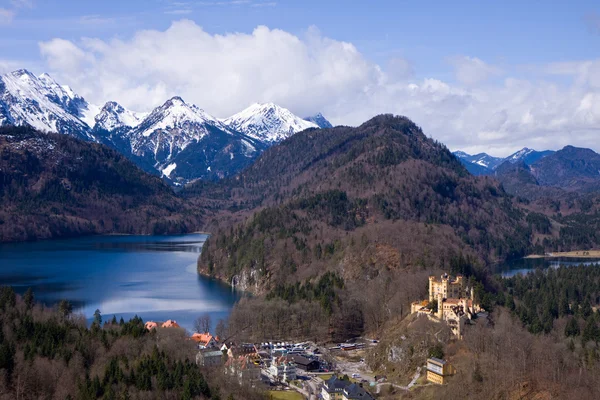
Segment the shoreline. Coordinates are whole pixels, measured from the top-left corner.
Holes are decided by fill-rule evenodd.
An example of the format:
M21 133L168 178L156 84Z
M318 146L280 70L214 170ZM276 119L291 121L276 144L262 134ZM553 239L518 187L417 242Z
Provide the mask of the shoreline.
M557 252L547 253L543 255L531 254L524 257L524 259L544 259L549 258L547 259L556 258L588 258L593 259L600 258L600 250L579 250L581 251Z

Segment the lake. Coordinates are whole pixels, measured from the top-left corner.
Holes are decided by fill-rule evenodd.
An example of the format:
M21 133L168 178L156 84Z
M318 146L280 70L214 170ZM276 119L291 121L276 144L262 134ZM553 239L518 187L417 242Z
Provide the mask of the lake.
M557 268L561 266L577 266L581 264L591 266L600 264L600 259L580 258L524 258L510 261L506 263L496 267L495 272L504 277L511 277L518 274L523 274L538 268L546 269L549 268Z
M73 303L75 312L83 313L89 320L96 309L100 310L105 321L114 315L128 319L137 314L145 320L163 321L174 318L183 328L191 330L195 319L206 312L210 315L214 326L219 318L226 318L239 296L230 287L221 283L198 275L196 268L197 259L207 235L197 234L176 236L100 236L72 239L0 245L0 285L11 285L21 295L31 286L37 300L52 305L65 298Z

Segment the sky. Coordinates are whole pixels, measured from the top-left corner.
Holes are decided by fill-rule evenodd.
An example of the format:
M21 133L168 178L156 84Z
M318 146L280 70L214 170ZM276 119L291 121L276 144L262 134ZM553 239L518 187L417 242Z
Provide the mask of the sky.
M85 0L0 0L0 74L24 67L38 74L46 72L98 106L112 99L132 110L146 112L177 95L222 119L256 102L274 102L304 117L321 111L333 124L357 125L380 113L404 114L422 127L425 133L455 150L505 156L521 148L558 149L568 144L600 150L600 4L596 1L488 1L318 0Z

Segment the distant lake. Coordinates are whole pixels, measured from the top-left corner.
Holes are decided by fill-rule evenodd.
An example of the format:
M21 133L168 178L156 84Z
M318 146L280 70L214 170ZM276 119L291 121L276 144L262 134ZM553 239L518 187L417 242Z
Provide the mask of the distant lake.
M173 319L186 329L191 330L195 319L205 313L211 314L213 327L219 318L227 317L238 296L231 288L221 283L198 275L196 265L203 244L208 236L200 234L176 236L99 236L74 239L0 245L0 285L11 285L21 295L31 286L37 299L51 306L64 298L72 302L76 312L82 312L89 320L96 309L100 309L105 321L114 316L128 320L136 314L146 320L162 321Z
M533 258L525 259L526 258L513 260L499 266L497 266L495 272L505 277L511 277L518 274L524 274L530 271L540 268L544 269L551 268L557 268L561 266L570 266L587 265L589 266L600 265L600 259L582 258Z

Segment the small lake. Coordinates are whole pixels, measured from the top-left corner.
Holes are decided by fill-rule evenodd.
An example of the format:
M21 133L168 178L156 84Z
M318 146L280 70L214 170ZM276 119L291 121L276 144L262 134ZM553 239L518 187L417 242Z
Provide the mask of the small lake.
M173 318L184 328L191 330L195 319L206 312L210 315L214 326L219 318L226 318L239 296L230 287L221 283L198 275L196 265L203 244L208 236L201 234L174 236L100 236L72 239L0 245L0 285L11 285L21 295L31 286L37 300L52 305L63 299L71 300L75 311L84 314L89 320L96 309L100 310L105 321L114 316L128 320L136 314L146 320L164 321Z
M552 268L558 268L561 266L576 266L583 265L592 266L600 264L600 259L582 258L530 258L528 259L524 258L510 261L496 268L495 272L504 277L511 277L520 274L524 274L539 268L543 269Z

